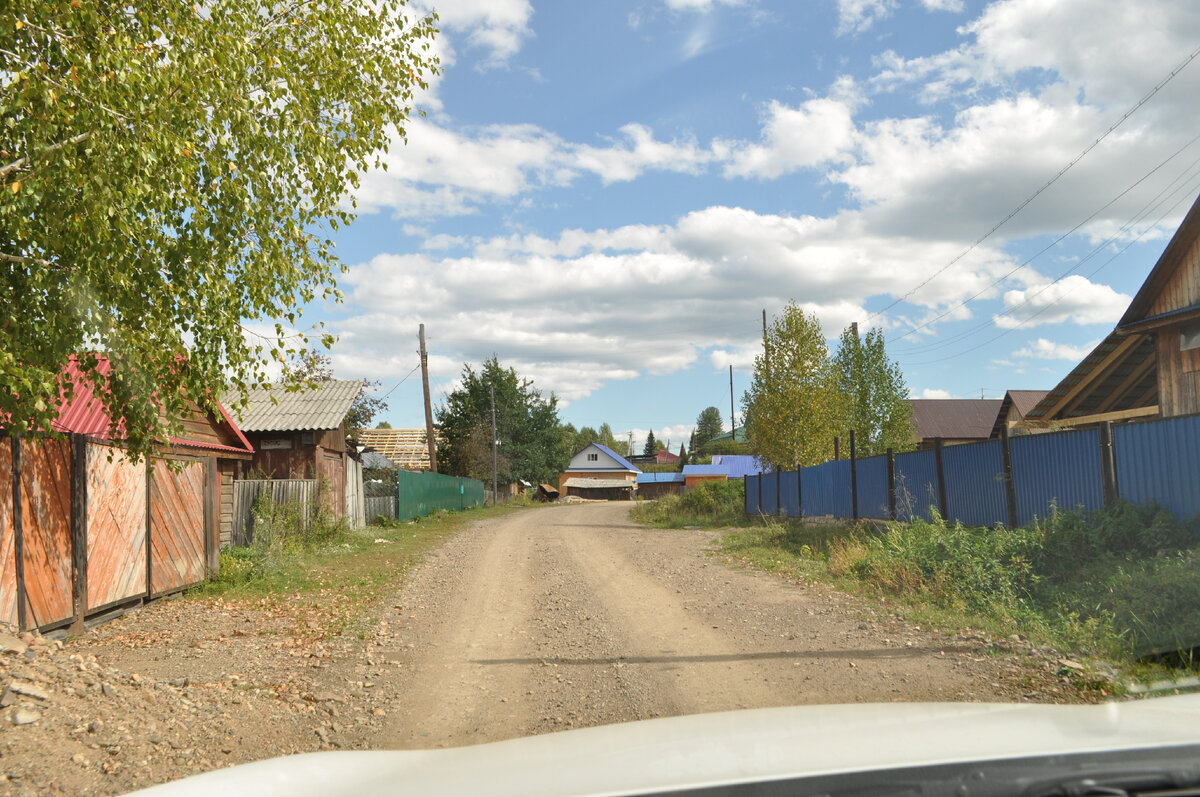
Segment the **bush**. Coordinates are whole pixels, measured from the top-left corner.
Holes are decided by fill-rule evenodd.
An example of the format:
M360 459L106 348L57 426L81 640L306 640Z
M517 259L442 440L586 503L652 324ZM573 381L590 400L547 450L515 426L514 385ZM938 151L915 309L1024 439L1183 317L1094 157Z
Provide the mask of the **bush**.
M634 517L639 520L663 527L676 528L691 525L714 527L739 524L747 522L744 505L744 486L742 481L715 481L703 482L682 494L668 495L652 503L641 502L634 510Z

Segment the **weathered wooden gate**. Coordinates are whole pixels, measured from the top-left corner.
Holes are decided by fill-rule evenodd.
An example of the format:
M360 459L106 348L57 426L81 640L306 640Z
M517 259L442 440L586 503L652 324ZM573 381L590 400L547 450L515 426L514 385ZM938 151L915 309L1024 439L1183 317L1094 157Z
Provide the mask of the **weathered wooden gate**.
M134 465L120 449L73 434L68 440L44 437L0 438L0 620L23 628L49 628L77 620L119 604L149 598L197 584L206 577L215 548L216 500L216 467L206 460L179 460L174 467L164 458Z

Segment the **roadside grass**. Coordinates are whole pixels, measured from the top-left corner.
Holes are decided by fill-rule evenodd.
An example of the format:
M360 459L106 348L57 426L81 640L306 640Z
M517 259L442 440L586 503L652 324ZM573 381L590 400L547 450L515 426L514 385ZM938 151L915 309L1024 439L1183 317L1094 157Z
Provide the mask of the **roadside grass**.
M453 512L440 511L412 522L383 521L358 530L317 516L305 525L289 510L272 512L275 520L257 523L253 546L229 548L220 553L220 572L208 581L188 591L188 598L252 603L271 610L287 610L305 619L305 631L326 639L348 630L361 634L373 604L431 549L475 521L509 514L529 505L521 503Z
M1016 635L1071 655L1108 662L1140 680L1197 672L1193 652L1200 652L1200 542L1195 523L1178 524L1166 509L1120 504L1097 512L1052 511L1049 517L1017 529L967 527L938 519L886 524L808 522L749 516L719 539L720 550L735 563L797 579L821 580L873 600L900 608L908 619L934 627L978 629L996 636ZM686 513L687 524L717 528L732 524L704 523L702 514Z

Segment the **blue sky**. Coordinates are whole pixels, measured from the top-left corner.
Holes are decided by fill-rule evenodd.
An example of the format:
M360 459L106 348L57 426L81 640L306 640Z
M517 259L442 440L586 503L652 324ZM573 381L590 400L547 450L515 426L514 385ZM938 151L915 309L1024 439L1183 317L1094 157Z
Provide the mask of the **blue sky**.
M341 336L331 355L338 376L379 380L391 407L384 417L399 428L423 425L416 333L426 323L435 404L463 367L493 354L560 398L564 421L683 441L702 408L715 405L728 425L730 363L739 405L761 340L761 317L793 299L818 316L831 340L850 322L881 327L915 397L999 397L1008 388L1050 388L1113 326L1200 189L1199 62L1190 64L1013 218L975 244L1107 131L1200 46L1200 3L1105 0L967 2L963 0L651 0L587 3L516 0L424 0L413 8L437 8L442 32L436 45L445 70L418 101L427 116L414 119L387 157L390 169L363 176L357 223L338 235L345 303L307 307L305 322L323 321Z

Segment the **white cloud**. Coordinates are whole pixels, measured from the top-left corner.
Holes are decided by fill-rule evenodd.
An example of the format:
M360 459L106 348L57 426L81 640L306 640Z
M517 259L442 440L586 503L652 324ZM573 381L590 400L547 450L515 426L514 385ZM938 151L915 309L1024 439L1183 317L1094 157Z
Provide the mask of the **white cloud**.
M954 397L947 391L942 389L925 388L917 398L924 399L949 399Z
M1118 292L1106 285L1094 283L1079 275L1072 275L1055 283L1006 292L1003 298L1005 313L993 317L998 328L1007 329L1068 322L1080 325L1097 324L1112 325L1119 319L1131 300L1129 296Z
M1075 361L1080 361L1085 357L1099 344L1099 340L1080 346L1064 343L1054 342L1044 338L1040 338L1020 349L1013 352L1011 356L1015 358L1026 358Z
M722 5L734 7L747 4L747 0L663 0L664 5L669 9L673 11L684 11L705 13L711 10L714 6Z
M735 370L745 371L753 369L755 358L760 351L752 347L748 347L735 350L715 349L710 354L710 360L714 368L718 370L726 370L732 365Z
M839 23L837 31L838 35L844 35L850 33L860 33L866 31L876 22L888 17L896 7L896 0L838 0Z
M418 0L417 6L424 11L436 10L439 16L438 27L453 33L463 33L469 46L484 50L484 57L479 68L493 68L503 66L520 50L526 39L532 35L529 25L534 11L529 0Z
M656 140L651 130L641 124L628 124L619 129L625 140L612 140L607 147L580 146L564 151L564 165L573 171L586 171L598 175L605 184L633 180L646 171L657 170L697 174L702 171L713 158L712 154L700 148L695 141L665 142Z
M921 0L921 4L929 11L940 11L956 13L961 13L964 9L964 4L963 0Z
M832 161L845 161L856 142L856 131L852 116L854 103L830 98L818 98L806 102L796 109L774 101L770 103L764 113L762 140L758 143L719 141L714 143L714 149L726 160L724 171L726 177L743 177L776 178L802 168L819 166Z

